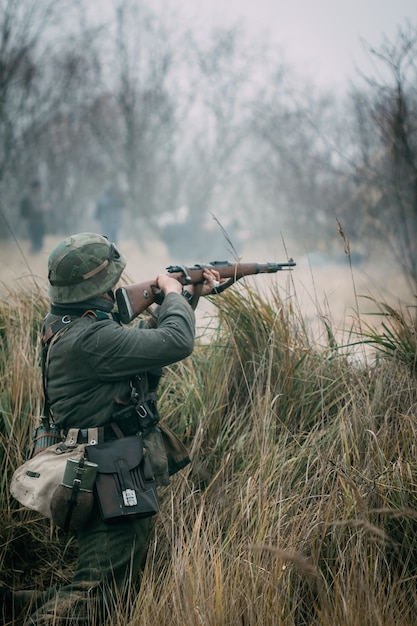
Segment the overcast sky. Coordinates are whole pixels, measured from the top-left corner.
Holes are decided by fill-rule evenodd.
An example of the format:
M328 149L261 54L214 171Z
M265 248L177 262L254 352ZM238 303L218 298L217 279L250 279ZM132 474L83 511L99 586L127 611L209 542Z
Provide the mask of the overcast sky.
M355 81L357 65L366 73L367 67L362 40L375 47L379 47L385 34L391 40L395 37L399 26L404 26L407 20L417 28L417 0L158 0L163 4L181 14L187 19L191 18L203 25L229 25L242 20L250 32L259 34L268 33L268 38L281 47L288 62L298 74L312 77L320 85L332 87L345 87L351 78Z

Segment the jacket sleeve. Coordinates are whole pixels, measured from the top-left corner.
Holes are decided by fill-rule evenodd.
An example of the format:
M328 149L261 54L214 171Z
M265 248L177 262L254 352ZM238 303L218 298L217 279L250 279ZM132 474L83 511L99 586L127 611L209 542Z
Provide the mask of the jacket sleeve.
M140 325L129 327L120 326L110 320L91 324L88 335L82 343L81 349L84 357L94 369L97 378L103 380L115 380L130 376L156 368L160 368L181 360L190 355L194 347L195 335L195 315L185 298L176 293L168 293L159 309L157 328L147 328Z

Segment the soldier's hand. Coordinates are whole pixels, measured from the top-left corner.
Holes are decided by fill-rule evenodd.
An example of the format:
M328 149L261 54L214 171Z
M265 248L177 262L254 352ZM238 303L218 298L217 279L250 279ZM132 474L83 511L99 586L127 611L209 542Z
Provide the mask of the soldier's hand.
M219 271L212 269L204 269L203 273L205 280L202 287L201 296L205 296L210 294L214 288L218 287L226 279L220 279ZM187 289L189 288L187 285Z
M221 279L218 270L205 268L203 271L204 283L199 285L199 289L201 286L201 291L199 295L205 296L211 293L214 288L219 286L226 279ZM157 278L158 287L163 291L165 295L170 292L175 292L181 294L183 287L179 281L168 274L160 273ZM190 284L185 286L184 289L193 295L195 291L195 286Z
M162 273L157 276L157 282L159 287L163 292L166 296L167 293L174 292L181 294L182 290L182 286L178 280L169 275L165 273Z

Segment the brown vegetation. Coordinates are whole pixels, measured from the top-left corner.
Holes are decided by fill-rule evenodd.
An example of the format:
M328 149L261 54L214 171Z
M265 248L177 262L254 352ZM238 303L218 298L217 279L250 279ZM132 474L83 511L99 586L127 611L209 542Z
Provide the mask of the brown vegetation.
M169 369L163 381L160 412L192 450L193 466L174 479L171 486L162 493L162 507L138 595L133 600L132 614L120 606L112 624L215 624L246 625L412 626L416 612L417 514L416 462L417 398L415 379L415 332L406 333L408 350L401 350L405 334L398 331L398 319L387 310L381 312L391 341L391 349L359 363L353 356L359 342L374 341L368 325L364 334L350 328L342 347L327 318L322 321L328 343L319 347L310 334L295 297L276 288L267 300L250 287L230 289L217 302L217 314L210 319L212 342L200 344L188 360ZM74 542L34 513L20 508L8 495L8 479L21 461L41 404L35 339L46 303L40 296L13 292L0 310L1 362L1 443L2 467L1 566L3 582L19 588L44 587L67 580L74 562Z

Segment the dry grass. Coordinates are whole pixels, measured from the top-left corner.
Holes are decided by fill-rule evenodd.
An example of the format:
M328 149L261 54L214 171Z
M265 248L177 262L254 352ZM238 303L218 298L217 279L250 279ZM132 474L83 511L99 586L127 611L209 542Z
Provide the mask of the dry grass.
M210 344L201 344L188 360L170 368L162 384L161 413L192 450L193 466L173 479L171 487L162 492L162 504L141 585L131 612L119 605L112 624L204 625L345 626L412 626L417 612L416 588L417 566L417 394L414 369L394 357L358 364L349 351L336 345L329 320L323 320L329 345L319 347L311 340L293 298L275 292L267 302L251 289L230 290L221 298ZM1 525L3 582L23 588L33 583L41 587L67 579L76 555L74 544L31 512L20 510L7 494L7 479L20 461L40 404L39 372L34 349L44 303L33 297L15 295L13 306L0 306L2 387L1 396L2 507Z

